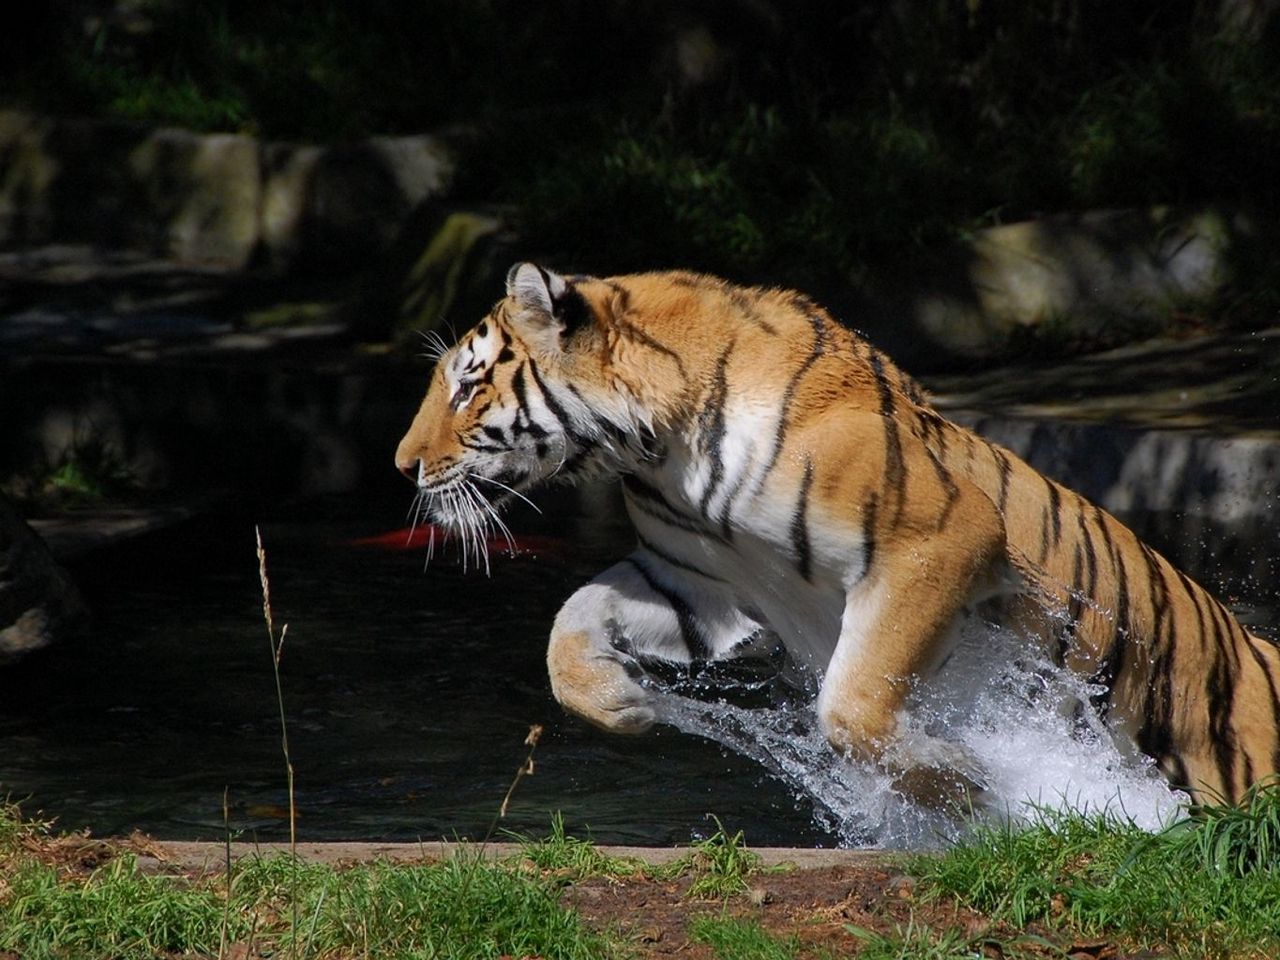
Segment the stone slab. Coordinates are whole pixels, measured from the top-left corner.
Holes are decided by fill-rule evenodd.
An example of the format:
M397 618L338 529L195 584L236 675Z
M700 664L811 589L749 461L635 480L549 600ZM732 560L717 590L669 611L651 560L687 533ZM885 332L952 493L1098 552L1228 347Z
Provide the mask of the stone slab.
M333 864L379 861L406 862L447 859L459 853L497 859L519 857L523 847L512 843L464 843L437 841L414 843L349 842L297 843L297 856L309 862ZM891 852L864 849L856 850L766 847L750 849L765 867L790 865L802 870L845 865L864 865L889 862L893 856ZM153 856L177 869L215 873L225 870L226 845L221 843L188 841L158 841L153 846ZM636 859L653 866L667 864L690 853L689 847L598 846L599 852L611 857ZM289 843L252 843L235 842L230 845L233 861L257 855L275 855L289 853Z

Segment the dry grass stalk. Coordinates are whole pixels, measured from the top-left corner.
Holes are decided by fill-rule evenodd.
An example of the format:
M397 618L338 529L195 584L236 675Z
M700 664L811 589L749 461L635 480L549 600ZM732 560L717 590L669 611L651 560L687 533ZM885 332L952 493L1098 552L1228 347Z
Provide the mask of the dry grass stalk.
M286 771L289 817L290 849L293 873L294 895L292 899L293 918L290 956L295 958L297 949L298 907L296 894L297 878L297 867L296 804L294 770L291 760L280 670L280 662L288 628L287 623L282 626L277 642L270 598L270 588L266 559L260 528L255 525L256 549L263 602L263 610L270 646L281 733L281 743Z

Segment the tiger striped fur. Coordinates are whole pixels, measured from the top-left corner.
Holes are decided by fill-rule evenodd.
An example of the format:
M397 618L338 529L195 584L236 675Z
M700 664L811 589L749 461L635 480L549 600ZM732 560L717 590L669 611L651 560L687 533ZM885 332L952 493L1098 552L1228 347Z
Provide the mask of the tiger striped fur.
M794 676L814 690L819 721L833 748L896 772L902 788L927 800L974 780L959 749L945 742L899 737L901 712L912 683L929 675L952 651L960 620L972 612L1036 635L1052 657L1105 689L1100 706L1171 779L1198 799L1238 800L1250 785L1280 770L1280 651L1242 627L1227 608L1106 512L1036 471L1010 452L943 418L891 361L801 293L747 288L688 272L654 273L605 279L561 276L528 263L511 268L505 300L438 360L426 397L396 453L397 466L418 484L422 515L473 538L496 522L499 502L542 483L591 475L618 476L638 541L635 551L571 595L555 619L547 652L552 691L566 709L607 730L635 733L654 723L652 695L641 680L643 661L693 662L737 657L780 642Z

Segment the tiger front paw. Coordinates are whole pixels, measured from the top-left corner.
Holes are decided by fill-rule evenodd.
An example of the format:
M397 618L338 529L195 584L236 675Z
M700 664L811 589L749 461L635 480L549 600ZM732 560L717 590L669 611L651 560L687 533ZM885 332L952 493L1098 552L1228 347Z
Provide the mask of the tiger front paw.
M548 651L548 667L554 696L567 711L610 733L637 734L646 732L656 720L652 694L632 678L639 668L627 655L610 647L600 647L592 643L589 633L575 632L553 634Z

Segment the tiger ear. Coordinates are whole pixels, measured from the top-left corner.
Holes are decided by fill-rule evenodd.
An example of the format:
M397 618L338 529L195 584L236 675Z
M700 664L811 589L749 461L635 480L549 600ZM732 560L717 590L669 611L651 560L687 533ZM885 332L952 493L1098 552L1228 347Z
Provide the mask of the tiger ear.
M568 285L561 276L529 262L514 264L508 273L506 281L507 295L515 300L524 313L544 316L548 322L556 315L556 304L564 295Z
M570 336L591 320L591 309L580 291L562 276L532 263L522 262L512 267L507 276L506 284L507 294L516 304L513 321L523 327L526 339L548 350L556 350L563 346L563 339Z

